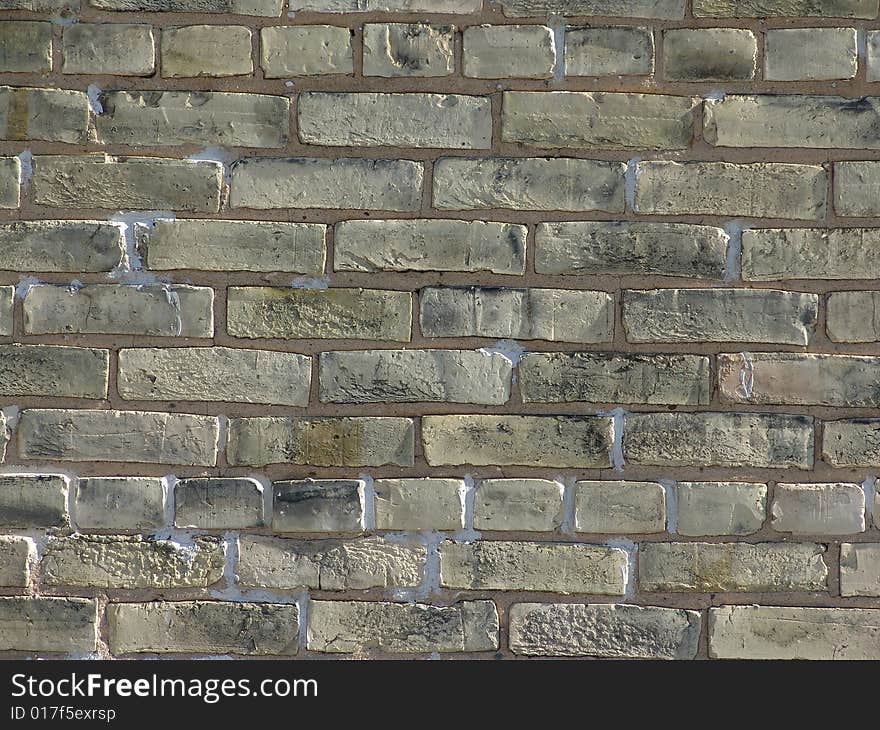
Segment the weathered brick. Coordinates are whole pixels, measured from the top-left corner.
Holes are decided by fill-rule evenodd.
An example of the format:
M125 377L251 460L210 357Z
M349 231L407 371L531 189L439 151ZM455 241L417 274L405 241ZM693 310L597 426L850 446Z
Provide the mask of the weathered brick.
M438 77L451 75L455 71L454 52L455 26L424 23L407 24L395 23L365 24L363 28L363 72L365 76L394 77Z
M680 81L745 80L753 79L756 71L757 42L754 34L748 30L725 28L703 28L699 29L672 29L663 31L664 57L664 74L667 79Z
M880 596L880 544L874 543L842 543L841 547L840 562L840 588L842 596L862 596L875 597Z
M834 164L834 179L833 192L834 208L839 216L853 216L870 217L880 215L880 205L877 201L877 197L880 192L880 163L869 161L864 162L842 162Z
M242 536L239 541L238 583L245 587L283 589L310 588L320 590L355 590L405 588L416 588L422 581L427 552L424 544L372 537L354 540L298 540L256 536Z
M10 336L13 332L13 309L15 294L15 287L11 286L0 286L0 335L5 336Z
M0 395L73 397L78 398L104 398L107 393L109 370L109 352L105 350L57 346L8 344L0 346Z
M482 6L481 0L291 0L291 10L296 11L302 10L329 13L399 12L454 13L474 13L479 11Z
M109 272L121 263L124 247L120 228L114 224L94 221L12 221L0 224L0 268L13 271L21 270L45 272Z
M21 166L19 158L15 157L0 157L0 209L14 209L20 207L21 197Z
M74 598L22 597L0 597L0 650L66 653L95 652L97 646L97 606L94 600Z
M213 529L243 529L262 526L264 522L264 498L262 485L254 479L228 477L230 478L194 478L179 480L174 487L174 525L179 528Z
M477 466L498 465L516 465L573 468L604 468L610 466L611 418L599 416L531 416L509 415L451 415L447 416L423 416L422 421L422 434L425 456L431 466L469 464Z
M809 17L876 18L878 13L878 0L792 0L694 0L693 13L697 17Z
M574 527L577 532L604 534L646 534L663 532L666 528L666 500L664 488L657 482L599 481L580 481L575 485L574 500Z
M282 148L288 141L290 101L287 97L256 94L244 94L204 91L110 91L101 93L99 97L103 112L94 119L98 141L107 144L123 144L131 146L169 146L195 144L263 148Z
M466 28L463 33L463 72L465 77L498 79L511 77L543 79L552 78L556 66L556 52L553 32L549 27L537 25L481 25Z
M880 658L880 629L878 625L879 612L871 609L756 606L725 606L709 609L709 654L711 658L728 659L766 659L859 660Z
M567 28L565 38L565 76L624 76L651 75L654 71L654 47L653 34L649 28L643 27L612 26L608 27Z
M499 274L522 275L525 271L526 227L521 225L476 221L418 219L414 220L366 220L341 222L335 227L334 250L334 266L336 271L457 271L478 272L487 271Z
M624 210L624 178L625 166L619 163L565 158L501 158L486 159L442 158L435 163L433 178L433 201L436 208L453 210L502 209L525 210L545 210L577 212L598 211L621 214Z
M693 659L697 653L701 624L700 612L658 607L616 604L562 604L518 603L510 607L510 647L515 654L535 656L588 656L608 658L673 659Z
M563 486L561 482L539 479L486 479L477 481L474 502L474 529L482 531L505 531L552 532L559 529L563 520Z
M805 543L689 543L641 543L639 551L639 585L642 590L650 592L764 592L825 591L828 569L823 557L825 546Z
M498 619L496 607L491 601L462 602L451 606L437 607L423 604L375 602L334 602L317 600L310 603L307 636L308 650L329 653L354 653L377 652L403 653L434 652L468 652L491 651L498 648Z
M265 78L283 78L291 76L302 76L353 73L353 54L351 46L351 34L348 28L320 25L267 27L260 30L261 62Z
M172 588L205 587L215 584L222 578L225 560L223 543L217 538L197 535L189 545L170 541L146 539L141 537L93 536L74 535L70 537L50 537L40 563L41 581L48 586L75 586L130 589L147 588L165 589Z
M804 535L830 535L859 533L865 531L865 495L859 484L835 483L820 484L776 484L771 511L771 525L775 531Z
M143 24L101 23L75 23L64 28L62 51L62 72L66 74L99 74L137 76L151 76L155 70L155 41L152 26Z
M90 5L99 9L138 12L173 12L196 13L215 13L239 15L249 15L265 17L278 17L281 12L283 0L88 0Z
M230 287L228 291L227 312L227 330L231 336L249 339L262 338L306 339L349 339L409 341L411 336L412 295L408 292L368 289L288 289L261 287Z
M463 504L462 496L465 486L463 481L454 479L382 479L374 481L376 530L459 530L464 527Z
M221 25L195 25L163 29L161 42L162 76L167 77L221 77L253 74L254 69L252 54L252 30L243 26Z
M868 82L880 80L880 31L867 31L866 54L866 78Z
M281 463L321 466L378 466L389 464L412 467L414 456L414 425L411 419L388 417L347 417L313 418L283 417L257 417L253 418L234 418L230 420L227 459L231 464L258 466Z
M0 460L4 459L6 455L6 447L10 439L11 431L7 426L7 420L5 415L0 410Z
M0 86L0 140L32 140L78 144L86 144L89 119L89 102L85 92L69 90Z
M509 359L500 354L483 351L451 350L372 350L364 351L326 352L320 354L320 398L322 402L337 403L446 402L501 405L509 401L513 365Z
M221 164L207 161L196 161L143 157L114 158L103 154L84 156L35 156L34 161L33 191L36 204L59 208L87 208L151 210L166 209L215 214L219 210L223 168Z
M748 535L760 530L766 517L767 497L767 488L765 484L739 482L678 482L675 487L677 509L676 518L676 533L684 536Z
M672 150L685 149L690 145L693 134L693 112L698 102L695 98L654 94L588 92L504 92L502 115L502 141L545 148L616 149L643 149Z
M626 417L623 436L623 447L626 460L635 464L673 466L709 466L810 469L813 463L813 426L811 417L764 413L680 413L631 414Z
M109 410L26 409L22 412L18 430L18 454L21 458L41 460L97 461L215 466L219 426L217 417L173 413Z
M422 163L406 160L291 158L246 158L233 165L230 205L234 207L256 209L294 208L365 209L396 211L415 211L421 206L421 190L424 172Z
M524 403L546 402L642 403L646 404L707 405L710 397L709 358L693 355L651 355L584 352L525 353L519 368L520 392Z
M78 11L80 7L80 0L0 0L0 9L7 10L25 10L33 12L49 12Z
M606 292L554 289L458 288L447 287L437 288L430 287L420 290L420 327L423 335L430 337L478 337L576 342L587 343L609 342L613 338L614 320L614 296Z
M272 528L274 532L286 533L307 532L362 532L364 525L363 483L359 481L307 481L276 482L273 486L273 505Z
M164 501L164 487L161 479L148 477L91 477L78 479L74 502L76 528L88 530L151 531L165 526Z
M0 474L0 526L5 528L54 527L67 527L69 519L67 505L69 482L67 477L59 474L21 474Z
M120 654L140 653L270 655L296 655L299 629L298 607L293 604L197 602L153 602L149 603L116 603L108 605L109 644L112 652Z
M880 342L880 292L872 291L853 291L851 292L837 292L829 294L826 306L826 327L829 339L836 342Z
M0 587L22 588L29 586L30 574L31 541L26 538L11 536L0 536Z
M552 15L575 16L631 16L656 19L683 20L685 8L685 0L500 0L505 15L514 17Z
M851 79L856 75L858 68L857 33L855 28L789 28L768 30L765 35L764 79L771 81L785 81Z
M818 220L825 217L827 172L820 166L773 163L736 164L721 162L688 162L651 161L637 163L635 211L642 214L771 217L798 220Z
M52 60L52 23L31 21L16 20L0 22L0 73L46 73L51 70Z
M863 418L831 421L827 421L823 423L822 459L833 467L880 466L880 419Z

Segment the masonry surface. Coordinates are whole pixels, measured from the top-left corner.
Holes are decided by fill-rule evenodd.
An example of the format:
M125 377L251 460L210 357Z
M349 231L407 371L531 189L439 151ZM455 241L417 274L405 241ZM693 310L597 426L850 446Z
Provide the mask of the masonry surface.
M506 657L880 659L880 275L880 0L289 0L0 0L0 657Z

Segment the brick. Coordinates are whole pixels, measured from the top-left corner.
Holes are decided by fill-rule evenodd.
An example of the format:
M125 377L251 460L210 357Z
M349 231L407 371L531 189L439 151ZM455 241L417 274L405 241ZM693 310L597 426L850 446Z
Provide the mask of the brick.
M580 481L575 484L574 499L574 527L577 532L603 534L647 534L664 532L666 528L666 500L664 488L657 482L601 481Z
M693 112L698 102L695 98L653 94L586 92L504 92L502 115L502 140L531 147L591 149L641 149L672 150L685 149L690 145L693 135Z
M820 2L813 0L694 0L693 13L695 17L807 17L876 18L878 11L878 0L824 0Z
M420 291L420 325L423 336L432 337L477 337L578 342L587 343L607 342L612 339L614 326L614 296L605 292L551 289L455 288L431 288Z
M5 336L11 336L13 332L13 309L15 294L15 287L11 286L0 286L0 335Z
M282 7L282 0L88 0L90 5L99 9L138 12L173 12L196 13L217 13L266 17L279 17Z
M451 75L455 71L454 50L455 26L424 23L405 24L399 23L365 24L363 28L363 72L365 76L392 77L439 77Z
M834 467L880 466L880 419L863 418L859 419L849 419L823 422L822 457L824 461Z
M615 16L675 20L684 19L685 0L500 0L504 14L513 17L552 15L575 16Z
M464 482L456 479L381 479L374 481L376 529L408 531L423 530L461 530L464 526L463 503Z
M29 586L30 576L30 562L32 542L27 538L11 536L0 536L0 586L12 588L23 588Z
M830 535L860 533L865 531L865 495L859 484L828 483L824 484L776 484L771 511L773 530L800 535Z
M278 96L201 91L112 91L101 93L99 98L104 112L94 118L99 143L135 146L175 146L192 144L263 148L277 148L287 145L290 109L290 99Z
M520 393L524 403L542 402L555 403L579 402L690 405L708 405L710 396L709 358L692 355L652 355L585 352L526 353L519 365Z
M266 27L260 30L261 64L265 78L283 78L287 77L353 73L353 54L351 46L351 34L348 28L325 25Z
M423 416L422 421L422 436L426 461L432 466L470 464L477 466L500 465L519 465L541 467L582 468L605 468L610 466L611 418L596 416L530 416L508 415L452 415L448 416Z
M252 56L252 30L243 26L221 25L195 25L183 27L163 29L161 42L162 76L167 77L221 77L253 74L254 68Z
M12 221L0 224L0 268L12 271L22 270L44 272L69 272L73 273L108 272L121 264L124 247L120 228L114 224L95 221Z
M826 327L829 339L835 342L873 342L880 341L880 292L864 291L865 292L855 291L851 292L838 292L829 294L826 306Z
M553 32L549 27L532 25L482 25L467 27L463 33L463 72L465 77L499 79L511 77L520 78L549 79L553 76L556 66L556 51Z
M216 583L222 578L225 560L223 543L218 538L199 536L193 538L192 544L182 544L168 540L145 539L139 536L128 537L108 536L74 536L68 537L53 537L49 539L40 563L41 581L48 586L81 586L95 588L132 589L151 588L158 589L207 587Z
M273 486L273 504L272 531L282 533L311 532L361 532L364 526L363 483L359 481L305 481L276 482Z
M283 656L296 654L299 629L298 607L294 604L194 602L115 603L108 606L109 647L116 654L145 653L230 654L254 656L278 655Z
M51 70L52 60L52 25L47 22L23 21L16 20L0 22L0 73L47 73Z
M500 274L521 275L525 273L526 227L521 225L476 221L416 219L412 220L374 220L344 221L336 225L334 243L334 266L336 271L445 271L490 272Z
M67 527L69 520L67 502L69 486L68 478L59 474L36 474L22 473L0 475L0 526L7 528L25 528L36 527L40 528Z
M823 559L825 546L803 543L687 543L641 543L639 551L639 585L641 590L649 592L694 592L703 593L726 592L790 592L805 591L822 592L826 590L828 567Z
M323 208L352 210L357 209L368 209L388 211L415 211L421 206L421 190L424 173L422 163L406 160L290 158L247 158L233 165L230 206L240 208L262 209L293 208L302 209Z
M65 653L83 653L94 652L97 647L97 606L95 601L79 598L20 597L0 597L0 650Z
M847 79L855 78L858 68L857 36L855 28L790 28L768 30L765 35L764 79L772 81L801 81Z
M619 163L563 158L498 158L488 159L442 158L434 164L433 187L434 208L452 210L503 209L522 210L545 210L576 212L599 211L621 214L624 210L624 176L625 166Z
M880 77L880 32L876 31L867 31L866 54L866 77L867 81L877 81Z
M310 11L328 13L402 12L449 13L476 13L482 8L482 0L291 0L291 11Z
M122 398L128 400L148 400L219 401L304 406L308 404L311 373L311 357L292 353L219 347L169 348L121 349L118 355L117 389Z
M258 417L254 418L234 418L230 420L227 459L231 464L257 466L279 463L325 466L381 466L387 464L412 467L414 456L414 425L411 419L390 417L340 417L318 418L280 417Z
M288 289L261 287L230 287L228 291L227 312L227 330L231 336L249 339L262 338L305 339L348 339L409 341L411 336L412 296L409 292L367 289Z
M875 597L880 596L880 545L873 543L842 543L841 547L840 562L840 587L842 596L862 596Z
M0 460L4 459L6 455L6 447L10 439L11 433L11 429L7 429L7 420L5 415L0 410Z
M486 479L477 481L474 502L474 529L481 531L553 532L559 529L563 520L563 486L560 482L541 479Z
M763 606L725 606L709 609L709 657L724 659L768 659L859 660L880 658L879 644L880 632L877 622L878 612L870 609L777 607Z
M33 12L78 11L80 5L79 0L0 0L0 7L4 10L25 10Z
M205 338L213 336L213 289L183 285L145 284L136 286L91 284L81 287L46 285L31 285L25 294L23 306L25 331L29 334L99 334L198 337Z
M0 139L56 142L86 144L89 121L89 103L85 92L70 90L0 86Z
M130 76L151 76L155 71L155 55L156 45L152 26L141 24L77 23L64 28L62 43L62 74L100 74Z
M245 587L288 590L302 588L321 590L356 590L404 588L415 588L422 582L426 557L426 546L417 542L405 542L374 537L354 540L298 540L246 535L239 539L238 583Z
M855 216L868 217L880 215L880 206L877 202L877 196L880 191L880 165L874 162L842 162L834 164L834 182L833 191L834 209L839 216Z
M491 104L488 98L459 95L412 93L309 93L300 94L297 105L299 137L303 143L339 147L386 146L401 147L435 148L489 149L492 136Z
M492 651L498 648L498 619L496 607L491 601L461 602L447 607L438 607L415 603L359 602L336 602L316 600L310 603L307 642L308 650L329 653L358 653L385 652L394 653L469 652Z
M813 462L813 433L812 418L771 413L656 413L627 415L624 426L623 447L626 461L635 464L669 466L721 466L730 467L811 469Z
M767 496L767 486L763 484L740 482L678 482L675 487L677 509L676 516L676 533L684 536L747 535L760 531L766 518Z
M663 31L664 57L664 74L667 79L679 81L739 80L752 80L756 74L757 42L752 31L729 28L702 28L698 29L672 29Z
M14 209L19 207L21 200L21 167L20 160L16 157L0 157L0 209Z
M234 530L264 526L264 503L263 486L253 478L191 478L178 481L174 487L174 523L176 527L217 530L221 529Z
M519 603L511 606L509 611L510 625L510 648L515 654L531 656L589 656L603 658L673 659L693 659L697 653L701 626L700 612L659 607L616 604L561 604Z
M880 392L873 391L880 375L880 358L845 355L818 355L794 353L744 353L740 354L722 354L718 356L718 378L721 397L729 402L781 405L823 405L837 407L880 407Z
M107 395L109 368L109 354L106 350L55 346L10 344L0 346L0 395L65 397L102 399Z
M372 350L320 353L320 401L330 403L384 403L445 402L501 405L509 401L513 363L504 355L482 351L452 350Z
M736 164L721 162L690 162L651 161L637 163L635 211L642 214L770 217L797 220L819 220L825 217L827 172L819 166L773 163Z
M35 156L32 184L35 201L38 205L60 208L80 208L152 210L166 209L215 214L219 209L223 170L222 165L216 162L179 160L144 157L114 158L101 154L85 156Z
M22 412L18 430L18 456L25 459L46 460L143 463L212 466L216 465L219 424L216 417L184 414L113 410L26 409Z
M75 493L74 509L77 528L81 530L152 531L165 526L164 500L164 487L161 479L148 477L90 477L79 479Z
M654 47L653 34L648 27L613 27L567 27L565 38L565 76L648 76L654 73Z

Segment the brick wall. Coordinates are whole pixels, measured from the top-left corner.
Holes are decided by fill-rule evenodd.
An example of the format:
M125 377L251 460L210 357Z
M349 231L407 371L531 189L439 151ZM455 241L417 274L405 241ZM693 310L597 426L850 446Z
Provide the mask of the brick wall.
M874 81L880 81L879 0L290 0L95 0L0 0L0 390L5 453L0 478L0 644L2 656L257 655L306 658L320 655L880 658L880 509L874 513L880 442L880 116Z

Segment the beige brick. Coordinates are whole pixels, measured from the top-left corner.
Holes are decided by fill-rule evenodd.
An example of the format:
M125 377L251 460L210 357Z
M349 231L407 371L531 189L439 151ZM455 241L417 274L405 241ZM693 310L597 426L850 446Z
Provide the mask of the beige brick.
M870 291L853 291L851 292L837 292L829 294L826 306L826 327L829 339L835 342L880 342L880 292Z
M242 536L239 541L238 583L245 587L288 590L300 588L323 590L355 590L405 588L415 588L421 583L426 559L426 546L417 542L405 542L374 537L354 540L298 540L256 536Z
M540 479L487 479L477 482L474 503L474 529L481 531L553 532L559 529L563 520L563 486L560 482Z
M878 0L824 0L820 2L813 0L694 0L693 12L696 17L804 17L876 18L878 13Z
M178 481L174 487L174 525L180 528L215 529L244 529L263 526L264 522L264 505L263 486L253 478L191 478Z
M475 652L496 650L498 646L498 619L496 607L491 601L478 601L464 602L444 607L438 607L415 603L357 602L335 602L316 600L310 603L307 636L307 646L309 650L327 653L354 653L387 652L392 653Z
M308 404L311 372L311 357L292 353L219 347L151 349L120 349L118 359L117 388L121 397L127 400L150 400L219 401L304 406Z
M500 465L520 465L540 467L583 468L604 468L610 466L611 418L596 416L530 416L508 415L451 415L447 416L423 416L422 421L422 436L426 461L432 466L470 464L477 466Z
M154 602L150 603L114 603L107 607L110 650L117 654L143 653L174 654L231 654L255 656L296 654L299 630L298 606L291 604L197 602Z
M5 528L56 527L67 527L69 520L67 505L69 482L67 477L59 474L39 474L21 473L0 475L0 526Z
M93 221L46 221L13 221L0 224L0 268L13 271L21 270L45 272L68 272L75 273L98 272L109 272L121 263L124 247L120 228L112 223Z
M7 420L5 415L0 410L0 460L4 459L6 455L6 447L10 439L11 431L7 426Z
M685 0L500 0L505 15L514 17L552 15L575 16L632 16L644 18L671 20L683 20L685 9Z
M860 533L865 531L865 495L859 484L835 483L820 484L776 484L771 511L773 530L800 535L830 535Z
M700 634L701 622L700 612L659 607L616 604L584 604L562 603L553 604L519 603L510 607L510 648L515 654L531 656L550 656L657 659L693 659L697 653Z
M626 416L623 437L623 448L626 461L634 464L672 466L722 466L729 467L810 469L813 464L813 426L811 417L764 413L679 413L631 414Z
M261 64L265 78L283 78L287 77L353 73L353 54L351 46L351 34L348 28L325 25L266 27L260 30Z
M0 395L31 396L46 396L100 399L106 397L109 372L109 354L108 350L41 345L28 345L10 344L0 346Z
M46 460L143 463L212 466L216 465L219 424L217 417L173 413L109 410L26 409L22 412L18 430L18 456L25 459Z
M164 506L165 501L164 486L161 479L148 477L91 477L78 479L74 504L76 527L81 530L153 531L166 525Z
M454 13L474 13L479 11L482 6L481 0L291 0L291 10L296 11L302 10L329 13L397 12Z
M381 479L374 481L376 529L408 531L423 530L461 530L464 526L463 504L464 482L456 479Z
M158 589L207 587L216 583L222 578L225 560L223 543L217 538L202 536L194 537L192 544L182 544L172 541L145 539L139 536L129 537L105 536L75 536L68 537L53 537L49 539L40 563L41 582L49 586L80 586L93 588Z
M51 70L52 60L52 25L47 22L12 20L0 23L0 73L46 73Z
M313 532L362 532L364 525L364 500L362 496L364 485L359 481L320 481L307 480L299 481L276 482L273 486L273 504L272 531L282 533Z
M162 76L167 77L221 77L253 74L254 69L252 54L252 32L248 27L227 25L196 25L183 27L163 29L161 42Z
M0 140L31 140L77 144L86 144L89 119L89 102L86 94L80 91L56 89L0 86Z
M76 23L63 28L62 72L66 74L101 74L127 76L151 76L155 70L155 55L156 45L152 26L141 24Z
M4 10L25 10L33 12L51 12L68 10L69 11L79 9L79 0L0 0L0 6Z
M825 591L828 569L823 557L825 546L803 543L642 543L639 549L639 585L642 590L650 592L696 592L703 593L726 592L768 592Z
M21 169L20 160L16 157L0 157L0 209L14 209L20 207L21 197Z
M735 80L753 80L756 71L757 41L752 31L729 28L703 28L698 29L673 29L663 31L664 57L664 74L667 79L681 81Z
M666 500L664 488L657 482L597 481L580 481L575 485L574 500L574 527L577 532L603 534L647 534L664 532L666 528Z
M227 459L231 464L258 466L279 463L321 466L381 466L387 464L412 467L414 456L414 425L411 419L390 417L339 417L317 418L284 417L257 417L253 418L234 418L230 420Z
M840 587L842 596L862 596L875 597L880 596L880 544L874 543L842 543L841 547L840 562Z
M880 31L867 31L866 54L865 62L866 68L866 78L868 82L880 80Z
M550 79L553 75L556 67L556 50L553 32L549 27L537 25L481 25L466 28L463 33L463 72L465 77L494 79L519 78Z
M349 339L409 341L411 336L412 295L408 292L368 289L288 289L261 287L230 287L228 291L227 314L227 329L231 336L249 339L262 338L307 339Z
M107 10L157 12L210 13L259 16L264 17L278 17L281 12L283 0L88 0L90 5L97 8Z
M610 27L568 27L565 36L565 76L648 76L654 73L654 47L653 34L648 27L640 27L614 26Z
M822 457L824 461L834 467L880 466L880 419L862 418L831 421L823 422Z
M839 216L854 216L869 217L880 215L880 205L877 201L877 197L880 192L880 165L876 162L869 161L865 162L842 162L834 164L834 181L833 192L834 208Z
M15 294L15 287L11 286L0 286L0 335L5 336L10 336L13 332L13 309Z
M417 93L309 93L300 94L297 104L299 137L303 143L339 147L381 146L431 148L488 149L492 138L491 104L488 98L472 96Z
M847 79L855 78L858 68L857 35L855 28L789 28L768 30L765 35L764 79L771 81L801 81Z
M97 606L94 600L74 598L20 597L0 597L0 650L64 653L83 653L94 652L97 647Z
M365 76L394 77L439 77L451 75L455 71L454 50L455 26L424 23L407 24L395 23L365 24L363 28L363 72Z
M767 498L767 486L763 484L739 482L678 482L675 487L677 509L676 516L676 533L684 536L749 535L761 529L766 518Z
M624 210L624 176L625 166L619 163L563 158L498 158L488 159L442 158L434 164L433 185L433 200L435 208L451 210L505 209L520 210L545 210L576 212L599 211L621 214Z
M24 537L6 536L0 536L0 587L17 588L23 588L29 585L30 575L31 541Z

